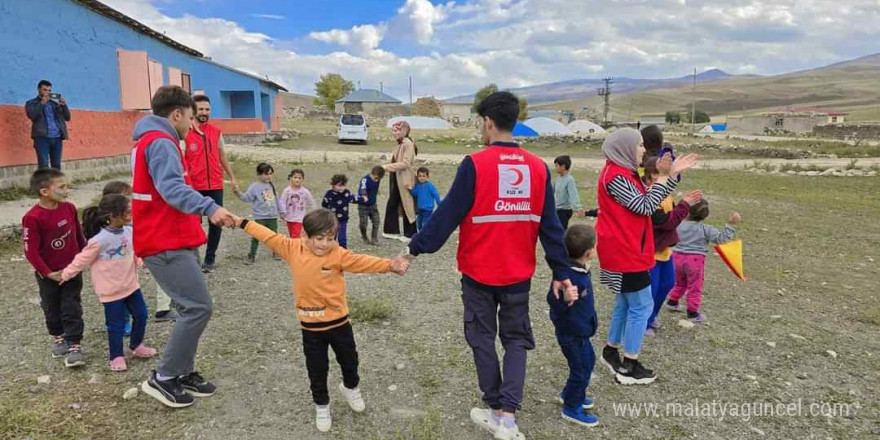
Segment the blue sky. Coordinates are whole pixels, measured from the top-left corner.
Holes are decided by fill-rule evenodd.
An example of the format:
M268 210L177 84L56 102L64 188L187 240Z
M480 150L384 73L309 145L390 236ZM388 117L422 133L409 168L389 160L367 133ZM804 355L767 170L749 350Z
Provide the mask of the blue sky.
M109 5L225 64L270 77L296 92L311 93L320 74L336 72L369 88L384 83L386 92L401 98L406 95L407 79L412 75L417 96L447 97L472 93L482 85L494 82L504 89L579 78L598 78L606 75L648 78L680 77L692 71L719 68L734 74L776 74L812 68L880 52L880 1L796 0L468 0L444 1L412 0L102 0Z

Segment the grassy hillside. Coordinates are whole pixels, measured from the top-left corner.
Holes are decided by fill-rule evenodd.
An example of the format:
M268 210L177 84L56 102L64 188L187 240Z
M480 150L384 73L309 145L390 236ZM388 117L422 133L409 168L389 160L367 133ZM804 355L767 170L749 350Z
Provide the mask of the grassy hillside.
M814 106L841 111L850 112L847 122L869 121L880 122L880 95L876 92L880 86L880 54L815 69L769 77L741 78L697 84L697 108L708 112L717 120L724 120L725 115L740 115L744 108L747 113L761 112L784 106ZM690 110L692 91L690 86L679 86L644 90L612 95L611 104L614 120L662 117L667 110ZM584 107L601 109L602 101L599 96L580 100L564 101L533 106L533 108L561 109L579 111Z

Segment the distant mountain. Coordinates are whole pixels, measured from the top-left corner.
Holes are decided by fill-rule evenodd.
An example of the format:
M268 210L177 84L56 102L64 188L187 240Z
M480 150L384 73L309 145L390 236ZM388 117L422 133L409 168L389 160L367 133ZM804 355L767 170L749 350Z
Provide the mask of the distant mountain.
M880 53L813 69L772 76L743 75L733 76L721 71L711 70L697 75L696 100L697 109L705 111L718 120L725 121L725 115L732 117L748 113L775 111L789 107L814 107L830 111L847 112L846 122L880 121L880 57ZM689 111L693 97L692 76L685 76L656 84L652 86L626 88L626 81L620 88L613 88L610 101L612 120L661 119L666 111ZM580 111L586 107L598 112L602 107L602 98L593 93L583 93L582 98L564 98L554 102L546 102L531 106L534 110L549 109Z
M596 96L598 88L604 87L604 81L600 79L576 79L519 88L508 89L512 92L528 100L530 104L553 102L565 100L576 100ZM659 79L642 79L622 77L614 78L611 87L612 93L625 93L640 89L675 86L693 81L693 75L688 75L677 78ZM697 75L697 82L721 81L742 76L732 75L718 69L711 69ZM459 103L468 103L473 102L473 95L466 95L447 99L446 102Z

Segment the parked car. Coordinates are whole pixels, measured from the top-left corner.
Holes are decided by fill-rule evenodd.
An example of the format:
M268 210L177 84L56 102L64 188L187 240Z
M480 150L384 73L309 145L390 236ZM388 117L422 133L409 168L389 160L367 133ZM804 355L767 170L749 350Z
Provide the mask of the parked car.
M368 125L364 116L356 114L344 114L340 116L338 131L338 140L340 144L347 141L356 141L363 144L367 144L369 125Z

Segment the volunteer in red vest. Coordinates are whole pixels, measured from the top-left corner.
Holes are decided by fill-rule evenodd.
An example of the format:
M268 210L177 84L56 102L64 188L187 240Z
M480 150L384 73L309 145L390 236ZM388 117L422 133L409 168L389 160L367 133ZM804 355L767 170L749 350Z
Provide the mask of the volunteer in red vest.
M195 102L195 118L191 127L185 138L185 158L193 188L203 195L212 198L218 206L223 206L223 172L229 177L233 188L237 185L232 168L226 158L221 130L209 122L211 111L211 104L209 98L204 95L197 95L193 98ZM216 254L221 238L222 228L214 225L210 225L203 267L204 271L211 271L215 268Z
M508 92L497 92L485 98L476 108L482 123L481 129L486 148L465 158L460 165L450 190L428 224L413 237L405 253L413 257L439 250L458 226L460 233L457 259L462 278L462 298L464 306L464 331L467 342L472 349L483 401L490 409L472 408L470 417L479 426L494 433L497 439L522 439L515 421L515 413L522 403L526 366L526 351L535 348L529 316L529 299L530 283L536 267L536 242L540 238L549 264L553 272L556 291L563 290L567 300L577 296L577 290L565 276L567 253L563 241L563 229L557 216L549 169L542 159L519 147L511 133L519 114L518 98ZM503 375L495 350L495 340L499 335L504 349Z
M205 243L206 237L201 225L201 216L208 216L211 223L220 226L233 226L233 216L209 197L204 196L192 189L179 148L179 143L189 130L193 113L193 101L188 92L177 86L164 86L158 89L151 102L152 114L144 117L137 122L133 136L136 143L131 156L133 176L132 191L132 210L134 229L133 243L136 256L142 258L157 282L175 303L179 316L170 335L162 357L140 389L169 407L177 408L192 405L195 397L211 396L216 388L195 371L195 358L199 340L212 314L212 299L198 263L198 247Z

